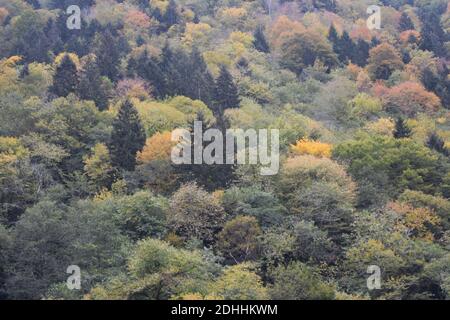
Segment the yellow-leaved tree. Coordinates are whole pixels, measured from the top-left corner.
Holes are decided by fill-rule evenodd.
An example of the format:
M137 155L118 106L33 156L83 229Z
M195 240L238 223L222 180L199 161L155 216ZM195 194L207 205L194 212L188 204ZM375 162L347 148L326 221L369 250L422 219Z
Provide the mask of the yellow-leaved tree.
M84 170L91 181L95 185L98 190L105 187L109 187L112 182L113 176L113 168L111 162L109 151L105 144L99 143L92 148L92 152L91 156L85 158L84 162L85 164Z
M332 148L331 144L324 143L317 141L306 139L300 139L295 145L291 145L291 151L296 154L303 155L312 155L318 157L324 157L328 158L331 156Z
M406 203L398 202L392 202L387 205L387 209L396 213L401 217L398 223L398 227L405 228L411 235L413 237L431 241L435 238L434 237L433 230L438 226L441 220L434 210L429 208L421 207L414 207Z

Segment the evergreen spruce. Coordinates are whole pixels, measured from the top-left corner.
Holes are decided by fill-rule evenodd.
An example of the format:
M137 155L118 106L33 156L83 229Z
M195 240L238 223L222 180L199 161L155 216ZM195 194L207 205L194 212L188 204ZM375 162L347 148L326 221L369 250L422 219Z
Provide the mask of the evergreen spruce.
M78 87L79 81L78 71L76 64L72 60L69 55L65 54L62 59L60 63L57 67L53 79L53 85L51 88L52 93L59 97L66 97L71 93L75 93Z
M400 117L396 120L395 125L395 129L393 134L394 138L398 139L405 138L409 138L411 135L411 130L406 123L403 118Z
M96 34L94 44L94 52L97 57L97 62L101 75L108 77L110 80L115 81L118 79L119 73L119 69L120 61L122 54L120 49L120 45L118 37L114 36L110 30L106 29L105 31Z
M118 114L113 123L113 128L110 142L108 146L110 152L112 165L116 168L130 171L134 170L136 163L136 156L137 152L142 150L145 144L146 136L137 111L130 100L126 100L121 106Z
M224 111L229 108L237 108L240 104L240 100L237 87L233 81L232 75L229 72L223 65L220 69L220 73L216 81L214 93L213 112L217 120L219 125L222 129L226 127L224 115Z
M337 48L338 46L338 50L337 52L339 60L344 63L347 63L350 58L354 55L355 46L347 31L344 31L341 37L339 38Z
M97 107L100 111L107 109L110 93L107 87L107 82L110 82L106 79L101 77L100 71L97 63L95 55L88 55L86 59L80 75L80 82L78 88L78 94L81 99L94 101Z
M431 149L436 151L446 156L450 156L450 152L445 145L445 144L444 140L436 133L434 132L429 135L427 142L427 146Z
M361 67L365 67L366 66L368 61L370 48L370 44L365 41L362 39L358 39L356 44L355 47L354 53L352 56L352 61L356 64Z
M223 164L207 164L203 162L202 164L194 164L194 122L192 122L189 129L191 133L191 144L186 147L191 149L191 164L187 164L173 165L175 171L178 175L182 183L195 181L199 185L209 191L213 191L219 189L227 189L235 179L234 169L235 171L235 164L226 164L226 144L224 128L220 128L217 123L213 125L208 124L202 113L197 113L195 121L201 122L202 126L202 133L209 129L218 129L222 131L224 135L223 146L224 153ZM202 146L203 150L212 142L203 141Z
M157 60L149 55L147 50L143 50L145 51L138 57L137 61L131 59L130 62L133 62L133 65L129 64L129 68L133 69L136 75L137 75L141 78L150 82L153 88L153 94L158 98L164 98L168 95L166 81L163 73L162 73Z
M422 74L421 81L426 89L429 91L435 91L435 90L439 83L439 77L428 67L426 68L425 68Z
M402 32L408 30L414 30L415 28L413 22L406 12L403 12L400 18L399 25L399 30Z
M370 48L373 48L379 45L380 43L381 45L381 41L377 38L376 37L372 37L370 45Z
M177 10L177 6L174 0L170 0L166 10L163 16L162 17L162 21L165 25L165 29L167 30L172 26L178 23L179 18Z
M329 29L327 38L330 42L332 45L333 51L337 54L338 54L339 48L339 36L335 27L332 23Z
M192 93L192 87L190 82L192 81L192 57L190 57L182 50L178 50L174 53L174 57L172 65L172 79L175 86L175 92L180 95L184 95L193 98L190 96Z
M27 63L26 62L20 71L19 75L19 79L23 79L28 76L29 76L30 72L29 74L29 64Z
M423 25L421 33L421 39L420 48L423 50L433 51L437 56L444 56L446 51L444 45L447 38L445 32L442 27L440 23L440 16L433 12L427 12L422 15L421 18Z
M339 37L339 36L334 25L335 24L331 24L331 25L328 32L328 39L333 45L333 49L337 45Z
M161 62L159 66L160 70L164 77L165 87L165 92L169 95L175 95L176 93L177 81L180 77L179 72L175 66L174 53L170 47L168 43L166 43L162 50L162 58Z
M209 106L211 104L214 91L214 80L208 69L207 65L203 58L202 54L196 49L198 48L193 48L189 59L190 63L190 69L191 81L187 82L192 85L190 85L187 93L187 96L193 99L197 99L202 101Z
M163 16L160 9L157 7L155 8L151 8L151 16L157 20L157 21L162 22L163 22Z
M409 64L411 60L411 56L408 50L402 49L401 52L402 61L405 65Z
M424 70L422 74L421 81L424 86L427 90L435 93L441 100L443 106L448 109L450 108L450 78L448 77L449 73L448 69L444 65L441 71L439 69L437 73L428 67Z
M50 18L47 22L45 28L44 27L44 32L46 35L46 41L48 41L48 47L54 52L59 52L63 51L63 44L61 38L61 31L58 24L58 21L52 18Z
M269 46L265 37L262 27L258 27L254 33L254 39L253 44L256 50L260 51L261 52L268 53L270 50Z

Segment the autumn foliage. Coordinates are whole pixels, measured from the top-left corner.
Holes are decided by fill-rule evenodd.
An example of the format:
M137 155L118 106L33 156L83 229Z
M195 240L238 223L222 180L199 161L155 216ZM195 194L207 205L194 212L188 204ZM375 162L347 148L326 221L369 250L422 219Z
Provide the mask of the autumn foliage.
M420 83L408 81L400 84L391 88L384 87L382 84L378 84L374 89L374 91L381 99L386 110L394 112L398 112L408 116L414 116L421 112L431 114L439 110L441 103L439 98L434 93L427 91Z
M404 65L398 52L393 46L387 43L383 43L370 50L369 57L369 63L367 67L369 73L373 79L382 79L387 80L394 71L397 70L402 69Z
M362 300L450 300L450 2L445 0L0 0L0 300L212 300ZM69 290L65 284L69 265L81 267L81 289ZM171 157L180 128L192 138L182 147L183 164ZM370 290L368 266L381 267L381 290ZM367 23L376 16L366 10L371 4L381 7L381 29L372 29ZM232 162L242 141L241 132L247 146L258 152ZM68 27L78 14L66 12L72 4L81 8L81 30Z
M148 163L154 160L165 160L170 159L171 151L175 143L171 141L171 132L166 132L160 133L158 132L151 137L147 139L144 147L142 151L137 153L137 162L142 164L143 163Z
M432 210L428 208L420 207L416 208L404 203L392 202L387 205L387 209L395 212L400 215L400 221L398 221L398 226L403 227L417 237L429 240L433 240L434 236L432 231L434 227L439 224L440 220L439 216Z
M330 158L332 150L332 145L324 143L318 141L314 141L307 139L300 139L296 144L291 146L291 150L296 154L303 155L311 155L319 157L325 157Z

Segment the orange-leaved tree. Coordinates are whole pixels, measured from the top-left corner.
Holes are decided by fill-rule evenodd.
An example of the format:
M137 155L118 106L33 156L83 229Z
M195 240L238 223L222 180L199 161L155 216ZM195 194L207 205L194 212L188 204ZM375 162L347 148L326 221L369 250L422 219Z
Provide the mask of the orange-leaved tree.
M433 93L428 91L420 84L416 82L408 81L395 86L391 88L381 88L378 92L385 108L389 111L401 113L408 116L414 116L418 113L426 113L431 114L439 110L441 103L440 98Z
M137 153L137 162L142 164L143 163L148 163L154 160L166 160L170 158L172 148L176 143L171 140L171 133L167 131L166 132L160 133L158 132L151 137L146 140L146 143L142 151Z

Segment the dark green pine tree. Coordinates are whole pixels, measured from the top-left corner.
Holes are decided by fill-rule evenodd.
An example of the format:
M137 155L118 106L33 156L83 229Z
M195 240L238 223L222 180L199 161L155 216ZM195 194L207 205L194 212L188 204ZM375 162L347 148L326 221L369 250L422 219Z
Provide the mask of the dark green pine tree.
M28 76L29 76L30 72L29 71L29 64L27 63L25 63L23 67L21 69L19 73L19 79L23 79Z
M157 60L149 54L147 50L144 51L137 60L137 63L135 67L136 74L140 77L150 82L153 88L153 93L156 97L161 99L164 98L168 95L166 81L163 73L162 73Z
M373 48L379 45L380 43L381 45L381 41L378 38L374 36L375 37L372 37L370 44L370 48Z
M161 62L159 65L160 70L164 77L165 87L165 91L169 96L173 96L177 94L176 90L178 81L179 83L180 75L179 70L175 67L176 63L175 56L173 51L167 42L162 49Z
M450 154L449 150L446 148L444 140L436 133L434 132L429 135L427 142L427 146L431 149L436 151L446 156L449 156Z
M113 123L113 128L110 141L108 145L111 157L111 162L115 168L129 171L133 171L135 169L137 152L142 150L145 144L146 136L137 111L130 100L126 100L121 106L118 114Z
M145 44L145 39L140 35L139 34L136 38L136 45L139 47Z
M331 24L330 28L328 31L328 39L331 43L333 46L333 51L337 53L338 46L339 36L334 25L335 24Z
M224 111L229 108L238 108L240 104L240 100L238 91L237 87L234 82L232 76L227 69L223 66L221 66L219 75L216 81L215 85L214 94L213 111L214 115L217 119L219 128L224 129L226 126L225 120Z
M423 72L422 74L421 81L425 88L429 91L435 91L435 90L439 83L439 77L428 67L426 67Z
M163 74L166 90L168 96L181 95L196 99L197 95L192 90L193 85L191 84L193 75L193 71L190 57L183 51L179 49L174 51L167 45L163 49L162 56L162 60L159 66L162 74Z
M358 39L356 44L355 47L354 54L352 54L352 62L356 63L358 66L363 67L367 65L368 57L369 59L370 44L368 43L362 39Z
M191 164L185 164L173 165L174 171L179 175L181 183L194 181L208 191L214 191L218 189L227 189L235 179L235 164L226 164L226 141L224 135L223 146L223 164L207 164L203 162L202 164L195 164L194 159L194 122L190 124L189 130L191 133L191 144L185 147L191 149ZM213 126L208 124L203 114L201 112L196 115L195 121L201 122L202 126L202 133L209 129L218 129L222 131L218 126L217 123ZM212 142L203 141L202 146L203 150Z
M254 34L254 39L253 44L256 50L260 51L261 52L266 53L270 52L270 48L267 41L262 28L260 25L255 31Z
M403 12L400 18L399 23L399 30L402 32L408 30L414 30L415 28L413 22L409 16L406 12Z
M101 111L107 109L111 92L110 88L108 88L108 84L109 80L101 77L100 71L97 62L96 56L92 54L87 56L80 75L80 82L78 88L78 95L81 99L94 101L97 107Z
M79 79L78 72L76 64L72 60L69 55L65 54L62 59L60 63L57 67L55 73L53 77L53 84L50 90L52 93L59 97L65 97L72 93L76 93L77 87L78 89Z
M338 42L338 47L337 45L338 50L337 52L339 60L344 63L347 63L354 53L355 48L355 44L354 43L350 37L347 31L344 31L342 35L339 39Z
M444 64L439 72L439 77L440 81L438 85L436 87L436 91L439 97L441 98L443 106L448 109L450 109L450 71L446 65Z
M396 121L395 124L395 128L393 134L394 138L398 139L405 138L409 138L411 135L411 130L406 123L403 118L399 117Z
M230 108L237 108L240 104L240 100L237 87L234 82L232 76L225 66L221 66L219 75L216 81L215 87L214 98L215 104L219 105L223 110Z
M93 47L95 47L94 52L97 57L97 62L101 75L109 78L110 80L115 81L118 79L119 73L119 69L120 61L122 54L120 47L120 39L116 36L114 36L110 30L106 29L105 31L96 33Z
M205 104L210 105L214 94L214 80L208 69L207 65L202 55L198 49L194 47L189 58L190 66L189 65L191 80L187 83L190 84L188 88L187 96L191 98L200 100L204 102Z
M420 48L423 50L433 51L437 56L445 56L446 52L444 45L446 41L446 35L440 23L440 16L432 11L431 12L427 12L421 15L421 20L423 24L421 35L421 39Z
M449 70L446 66L445 64L438 70L437 81L437 82L433 90L440 98L443 106L448 109L450 109L450 74Z
M179 19L176 2L174 0L170 0L165 12L163 16L162 17L162 21L165 26L166 31L167 30L172 26L178 23Z
M45 28L44 27L44 32L47 36L48 46L54 52L60 52L64 51L64 47L63 43L61 39L61 31L57 21L52 18L50 18L47 22Z
M157 6L156 8L150 7L151 17L152 17L158 21L161 22L163 21L163 17L160 9Z

